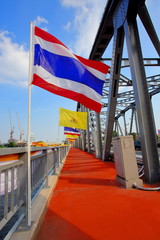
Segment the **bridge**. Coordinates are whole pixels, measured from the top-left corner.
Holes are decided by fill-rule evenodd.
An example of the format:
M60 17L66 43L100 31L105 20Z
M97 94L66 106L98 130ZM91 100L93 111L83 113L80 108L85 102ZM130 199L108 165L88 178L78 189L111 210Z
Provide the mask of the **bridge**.
M141 236L140 240L150 238L158 239L160 233L159 228L159 197L157 192L145 192L141 190L126 190L116 180L115 159L112 144L114 144L113 131L119 139L122 136L126 137L135 132L141 143L141 157L136 156L139 173L144 170L142 178L145 184L151 190L159 190L157 183L160 181L159 162L154 114L152 104L153 96L159 93L160 87L160 73L153 76L147 76L146 68L159 67L160 63L159 58L143 58L143 54L140 40L141 34L138 29L137 17L139 17L159 57L160 53L160 46L157 34L149 14L144 0L108 0L90 55L90 59L106 62L110 66L110 78L106 80L103 91L102 102L103 107L100 115L77 103L77 111L87 111L89 116L88 123L88 130L81 130L81 136L71 150L68 146L60 147L53 147L31 148L32 152L39 152L31 157L31 190L29 194L27 176L27 148L4 150L0 150L1 157L18 154L18 161L0 167L1 177L1 205L0 222L1 234L0 239L24 239L26 235L28 239L44 239L45 235L49 239L55 232L55 239L108 239L115 239L119 236L123 239L139 239L135 236ZM112 58L103 57L110 43L112 46ZM45 221L51 217L48 227L43 221L40 231L38 227L46 210ZM30 215L31 207L33 213L36 208L41 215L34 219ZM123 52L124 42L127 47L128 58L123 58ZM55 183L58 179L60 167L64 166L55 190ZM124 69L130 69L131 77L122 73ZM135 227L135 221L142 227L142 231ZM64 219L59 217L62 213L61 208L66 214ZM46 208L48 199L52 199L48 209ZM50 209L55 213L52 220ZM10 176L12 180L9 186L8 180ZM32 206L28 204L31 196ZM127 223L128 230L123 226ZM2 179L5 180L2 189ZM144 216L145 224L141 222ZM99 210L94 211L95 205ZM53 188L55 192L51 198ZM52 198L57 194L59 198ZM35 201L39 207L35 208ZM82 212L78 207L82 205ZM63 161L67 155L66 163ZM157 205L156 211L152 210ZM50 231L53 226L54 232ZM152 198L152 203L148 204ZM60 204L56 204L60 200Z

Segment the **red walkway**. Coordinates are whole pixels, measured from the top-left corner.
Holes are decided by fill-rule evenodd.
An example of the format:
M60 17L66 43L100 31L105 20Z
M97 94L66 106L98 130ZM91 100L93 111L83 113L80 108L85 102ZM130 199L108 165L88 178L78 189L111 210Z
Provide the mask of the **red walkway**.
M160 240L160 192L152 192L130 189L132 190L127 190L117 183L115 179L116 174L115 172L114 163L108 162L103 162L92 155L77 149L72 148L67 158L56 187L54 191L43 222L37 236L36 240L115 240L119 239L128 240Z

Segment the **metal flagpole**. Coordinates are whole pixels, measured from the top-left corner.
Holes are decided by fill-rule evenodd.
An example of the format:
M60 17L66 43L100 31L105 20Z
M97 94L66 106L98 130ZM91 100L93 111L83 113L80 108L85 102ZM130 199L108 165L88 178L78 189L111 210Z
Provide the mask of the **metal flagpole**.
M31 224L31 174L30 159L31 153L30 155L31 146L30 148L31 140L31 105L31 83L32 77L33 59L33 26L31 21L30 24L30 44L29 61L29 67L28 84L28 153L27 170L27 222L28 228Z
M58 126L58 160L59 158L58 164L60 168L60 126Z
M60 127L58 123L58 165L60 168ZM60 106L59 108L59 119L60 117Z

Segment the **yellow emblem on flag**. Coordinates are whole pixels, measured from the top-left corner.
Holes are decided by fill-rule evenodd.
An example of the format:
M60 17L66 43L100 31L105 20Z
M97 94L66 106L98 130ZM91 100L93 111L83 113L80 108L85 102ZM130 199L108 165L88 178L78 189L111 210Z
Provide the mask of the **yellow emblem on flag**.
M87 128L87 112L80 112L72 111L62 108L60 108L60 109L59 126L72 127L80 129L82 129L86 130Z

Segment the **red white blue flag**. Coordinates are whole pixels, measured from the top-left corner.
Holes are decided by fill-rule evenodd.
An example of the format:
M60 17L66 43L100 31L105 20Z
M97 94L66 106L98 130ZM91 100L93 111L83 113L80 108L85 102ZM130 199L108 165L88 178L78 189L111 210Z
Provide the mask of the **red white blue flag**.
M160 135L160 129L158 129L158 135Z
M50 34L37 27L34 27L34 36L33 40L34 46L34 60L33 79L32 84L33 84L55 94L74 100L84 105L84 106L97 112L100 112L101 108L101 99L103 86L109 66L106 65L100 62L86 59L73 54L65 45L56 38Z
M64 127L64 134L75 135L80 136L80 131L76 130L78 129L68 127Z

